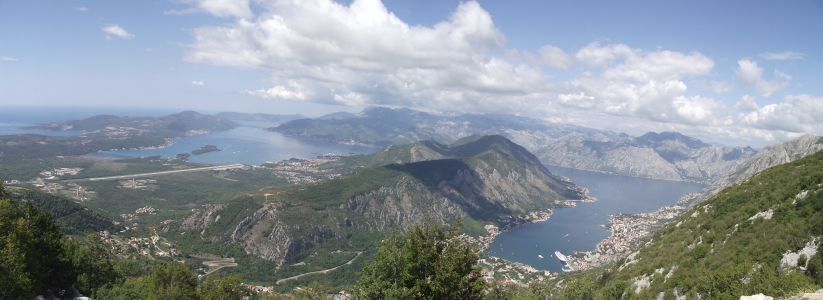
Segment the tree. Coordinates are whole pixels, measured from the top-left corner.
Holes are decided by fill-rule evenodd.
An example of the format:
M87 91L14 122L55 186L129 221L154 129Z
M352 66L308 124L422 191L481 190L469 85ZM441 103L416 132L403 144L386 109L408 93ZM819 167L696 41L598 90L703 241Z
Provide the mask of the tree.
M148 280L149 293L146 296L147 299L197 299L197 278L189 269L185 264L177 263L167 263L156 266Z
M82 294L98 298L97 292L100 288L124 281L123 276L115 270L113 262L113 255L103 243L99 236L93 233L90 233L80 242L70 239L66 239L65 248L77 275L74 285Z
M18 204L7 199L0 199L0 298L4 299L31 298L39 294L46 294L50 292L58 296L68 296L73 282L76 277L76 273L64 250L63 237L49 215L29 204ZM0 194L5 194L4 190L0 189Z
M244 297L248 297L252 295L251 291L247 287L243 286L240 277L233 275L218 279L211 277L204 282L203 283L200 288L200 298L204 300L220 300L243 299Z
M358 296L371 299L481 299L486 286L481 276L477 264L479 250L460 239L460 224L455 224L446 229L441 224L428 220L421 225L414 226L404 236L397 232L381 242L376 260L366 267L358 285Z

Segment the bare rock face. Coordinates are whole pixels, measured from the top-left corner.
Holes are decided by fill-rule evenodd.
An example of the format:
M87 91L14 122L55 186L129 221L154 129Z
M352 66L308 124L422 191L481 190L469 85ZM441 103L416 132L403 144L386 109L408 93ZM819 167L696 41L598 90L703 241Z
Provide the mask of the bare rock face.
M426 187L409 177L404 177L392 186L379 188L370 192L353 197L346 202L345 209L365 217L366 222L357 226L364 229L385 232L398 228L407 228L420 223L426 216L440 222L446 222L457 216L464 217L466 213L458 206L444 198L431 193Z
M207 204L198 209L193 209L192 215L183 220L180 225L182 230L187 231L200 231L201 235L210 225L219 220L219 212L226 206L223 204Z
M651 133L635 138L626 136L622 138L596 140L584 135L574 134L558 139L546 146L535 151L543 163L556 166L644 178L708 183L717 179L730 169L754 155L755 151L747 147L724 147L707 144L695 139L672 132Z
M823 150L823 137L814 135L804 135L794 140L765 148L749 159L743 162L738 166L725 174L715 185L721 188L744 181L749 178L764 170L774 166L791 162L817 152Z
M267 260L275 262L277 267L280 267L286 259L292 240L288 233L287 226L281 222L278 217L278 210L272 205L268 205L255 212L238 223L230 237L231 241L242 244L246 253L260 257Z

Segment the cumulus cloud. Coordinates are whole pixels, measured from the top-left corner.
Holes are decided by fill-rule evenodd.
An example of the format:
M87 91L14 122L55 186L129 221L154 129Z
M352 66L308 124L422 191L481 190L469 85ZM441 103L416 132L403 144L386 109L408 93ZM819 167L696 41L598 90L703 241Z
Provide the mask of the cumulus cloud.
M169 10L164 13L174 15L182 15L200 12L204 12L219 17L233 17L246 18L252 16L252 11L250 5L250 0L181 0L182 3L190 5L192 7L187 9Z
M741 111L746 113L756 111L760 108L755 99L755 98L749 95L744 95L735 105L735 107Z
M575 58L590 67L599 67L604 66L609 63L622 57L628 57L632 55L634 51L626 45L622 44L615 44L603 46L598 42L594 42L582 48L576 53Z
M193 84L191 85L200 86L204 86L205 84L205 82L203 81L195 80L191 82Z
M760 57L767 60L776 60L780 61L789 60L799 60L804 58L804 54L802 53L791 51L784 51L782 52L766 52L761 54Z
M124 39L130 39L134 38L134 34L130 33L122 27L116 24L113 24L105 26L101 29L104 33L107 39L115 38L113 37Z
M602 44L595 42L580 49L574 58L592 69L568 83L567 89L573 93L562 94L557 98L560 102L577 106L581 108L595 108L610 114L640 117L656 121L695 124L711 120L716 108L720 107L719 102L710 98L687 95L688 87L683 79L709 74L714 66L714 61L700 53L685 53L666 50L646 51L632 48L624 44Z
M550 45L546 45L541 47L538 51L543 62L548 66L556 69L560 69L565 70L572 66L574 62L573 58L560 48Z
M504 48L505 38L495 25L490 15L477 2L467 2L459 5L448 19L431 26L417 26L409 25L389 11L379 0L357 0L347 5L328 0L314 1L274 1L261 3L261 13L253 19L238 19L231 25L195 29L195 40L186 55L187 61L234 67L270 70L274 82L296 81L314 94L313 101L343 104L359 103L370 104L399 104L395 101L407 101L424 105L447 107L454 101L472 103L495 101L498 106L506 106L506 96L518 96L540 92L549 86L548 79L538 68L493 56L494 51ZM360 94L364 97L347 97Z
M299 84L295 82L291 82L287 85L277 85L273 87L266 89L260 89L256 90L248 91L246 93L253 96L265 99L290 100L292 101L297 100L304 100L308 99L307 93L303 91L303 87Z
M185 55L186 61L228 67L261 70L269 76L270 84L242 92L258 98L281 101L307 101L354 106L377 105L403 106L431 110L450 110L522 114L547 119L560 117L594 126L591 115L603 120L623 120L602 125L609 128L654 125L647 128L695 131L702 133L734 134L740 132L759 138L781 138L788 133L774 124L800 118L787 118L792 107L809 106L797 98L786 99L773 108L760 107L754 98L743 98L735 105L698 93L704 91L727 94L732 88L728 82L714 78L715 61L702 53L659 49L649 50L618 43L593 42L573 52L548 44L534 51L507 48L505 37L495 24L490 14L475 2L463 2L445 19L430 26L409 24L391 12L378 0L355 0L348 4L330 0L296 1L279 0L259 1L180 0L191 7L186 12L206 13L230 20L220 25L196 28ZM740 59L736 74L744 84L755 87L758 96L768 97L788 87L790 76L776 71L770 80L764 79L764 71L753 59ZM568 71L563 82L556 82L548 75ZM693 83L698 89L689 89Z
M767 105L760 107L756 105L747 113L742 118L743 122L754 127L769 130L779 130L797 133L817 132L818 133L823 132L823 98L807 95L789 95L785 97L783 102Z
M754 86L760 95L765 97L769 97L787 88L791 79L791 76L775 70L774 80L766 80L763 76L763 71L756 61L748 59L740 59L738 63L737 75L741 81L750 86Z

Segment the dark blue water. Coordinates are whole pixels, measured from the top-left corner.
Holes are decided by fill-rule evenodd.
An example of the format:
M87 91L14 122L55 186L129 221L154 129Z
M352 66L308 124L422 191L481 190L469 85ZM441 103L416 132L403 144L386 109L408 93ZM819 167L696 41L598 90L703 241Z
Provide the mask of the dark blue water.
M94 154L94 156L111 157L138 157L159 156L167 158L173 158L180 153L188 153L205 145L214 145L223 150L199 155L192 155L188 161L211 164L223 164L234 163L257 164L268 162L274 162L291 158L306 158L329 154L346 155L372 153L379 149L333 144L309 143L274 132L265 130L265 126L253 126L253 123L246 123L239 127L226 131L199 136L181 139L168 147L160 149L129 150L121 151L107 151Z
M553 174L570 177L577 184L588 187L598 201L593 203L579 203L575 208L559 208L548 221L521 226L500 235L487 250L489 254L517 262L528 264L536 268L561 273L563 265L554 255L555 250L567 255L577 251L592 251L599 242L609 236L609 229L600 226L609 222L609 215L621 213L635 213L653 211L676 202L685 194L702 190L704 186L700 184L646 179L606 174L556 167L548 167Z

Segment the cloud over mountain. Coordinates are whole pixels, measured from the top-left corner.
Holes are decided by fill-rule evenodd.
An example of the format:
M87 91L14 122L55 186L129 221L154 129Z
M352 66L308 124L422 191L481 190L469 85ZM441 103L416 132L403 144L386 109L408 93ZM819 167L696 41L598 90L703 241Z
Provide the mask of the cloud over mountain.
M817 116L797 118L791 113L803 96L783 96L785 102L744 110L730 99L718 99L718 93L729 93L734 87L718 79L715 60L700 52L635 48L625 44L595 41L571 53L548 43L534 51L509 48L506 37L488 12L476 2L460 3L447 18L429 25L413 25L395 15L380 0L357 0L344 4L329 0L297 1L273 0L269 1L187 0L192 8L231 21L195 29L185 57L190 62L266 71L270 85L252 88L244 93L272 101L306 101L357 106L372 105L404 106L427 110L452 110L522 114L552 120L579 121L595 115L604 120L589 121L626 126L651 123L654 130L678 129L695 134L746 135L747 139L790 137L797 128L816 129L815 124L775 126L779 122L816 120ZM790 76L776 70L772 79L765 79L762 68L752 59L740 59L735 72L745 88L751 87L760 97L775 97L789 86ZM765 60L797 59L798 53L764 53Z

